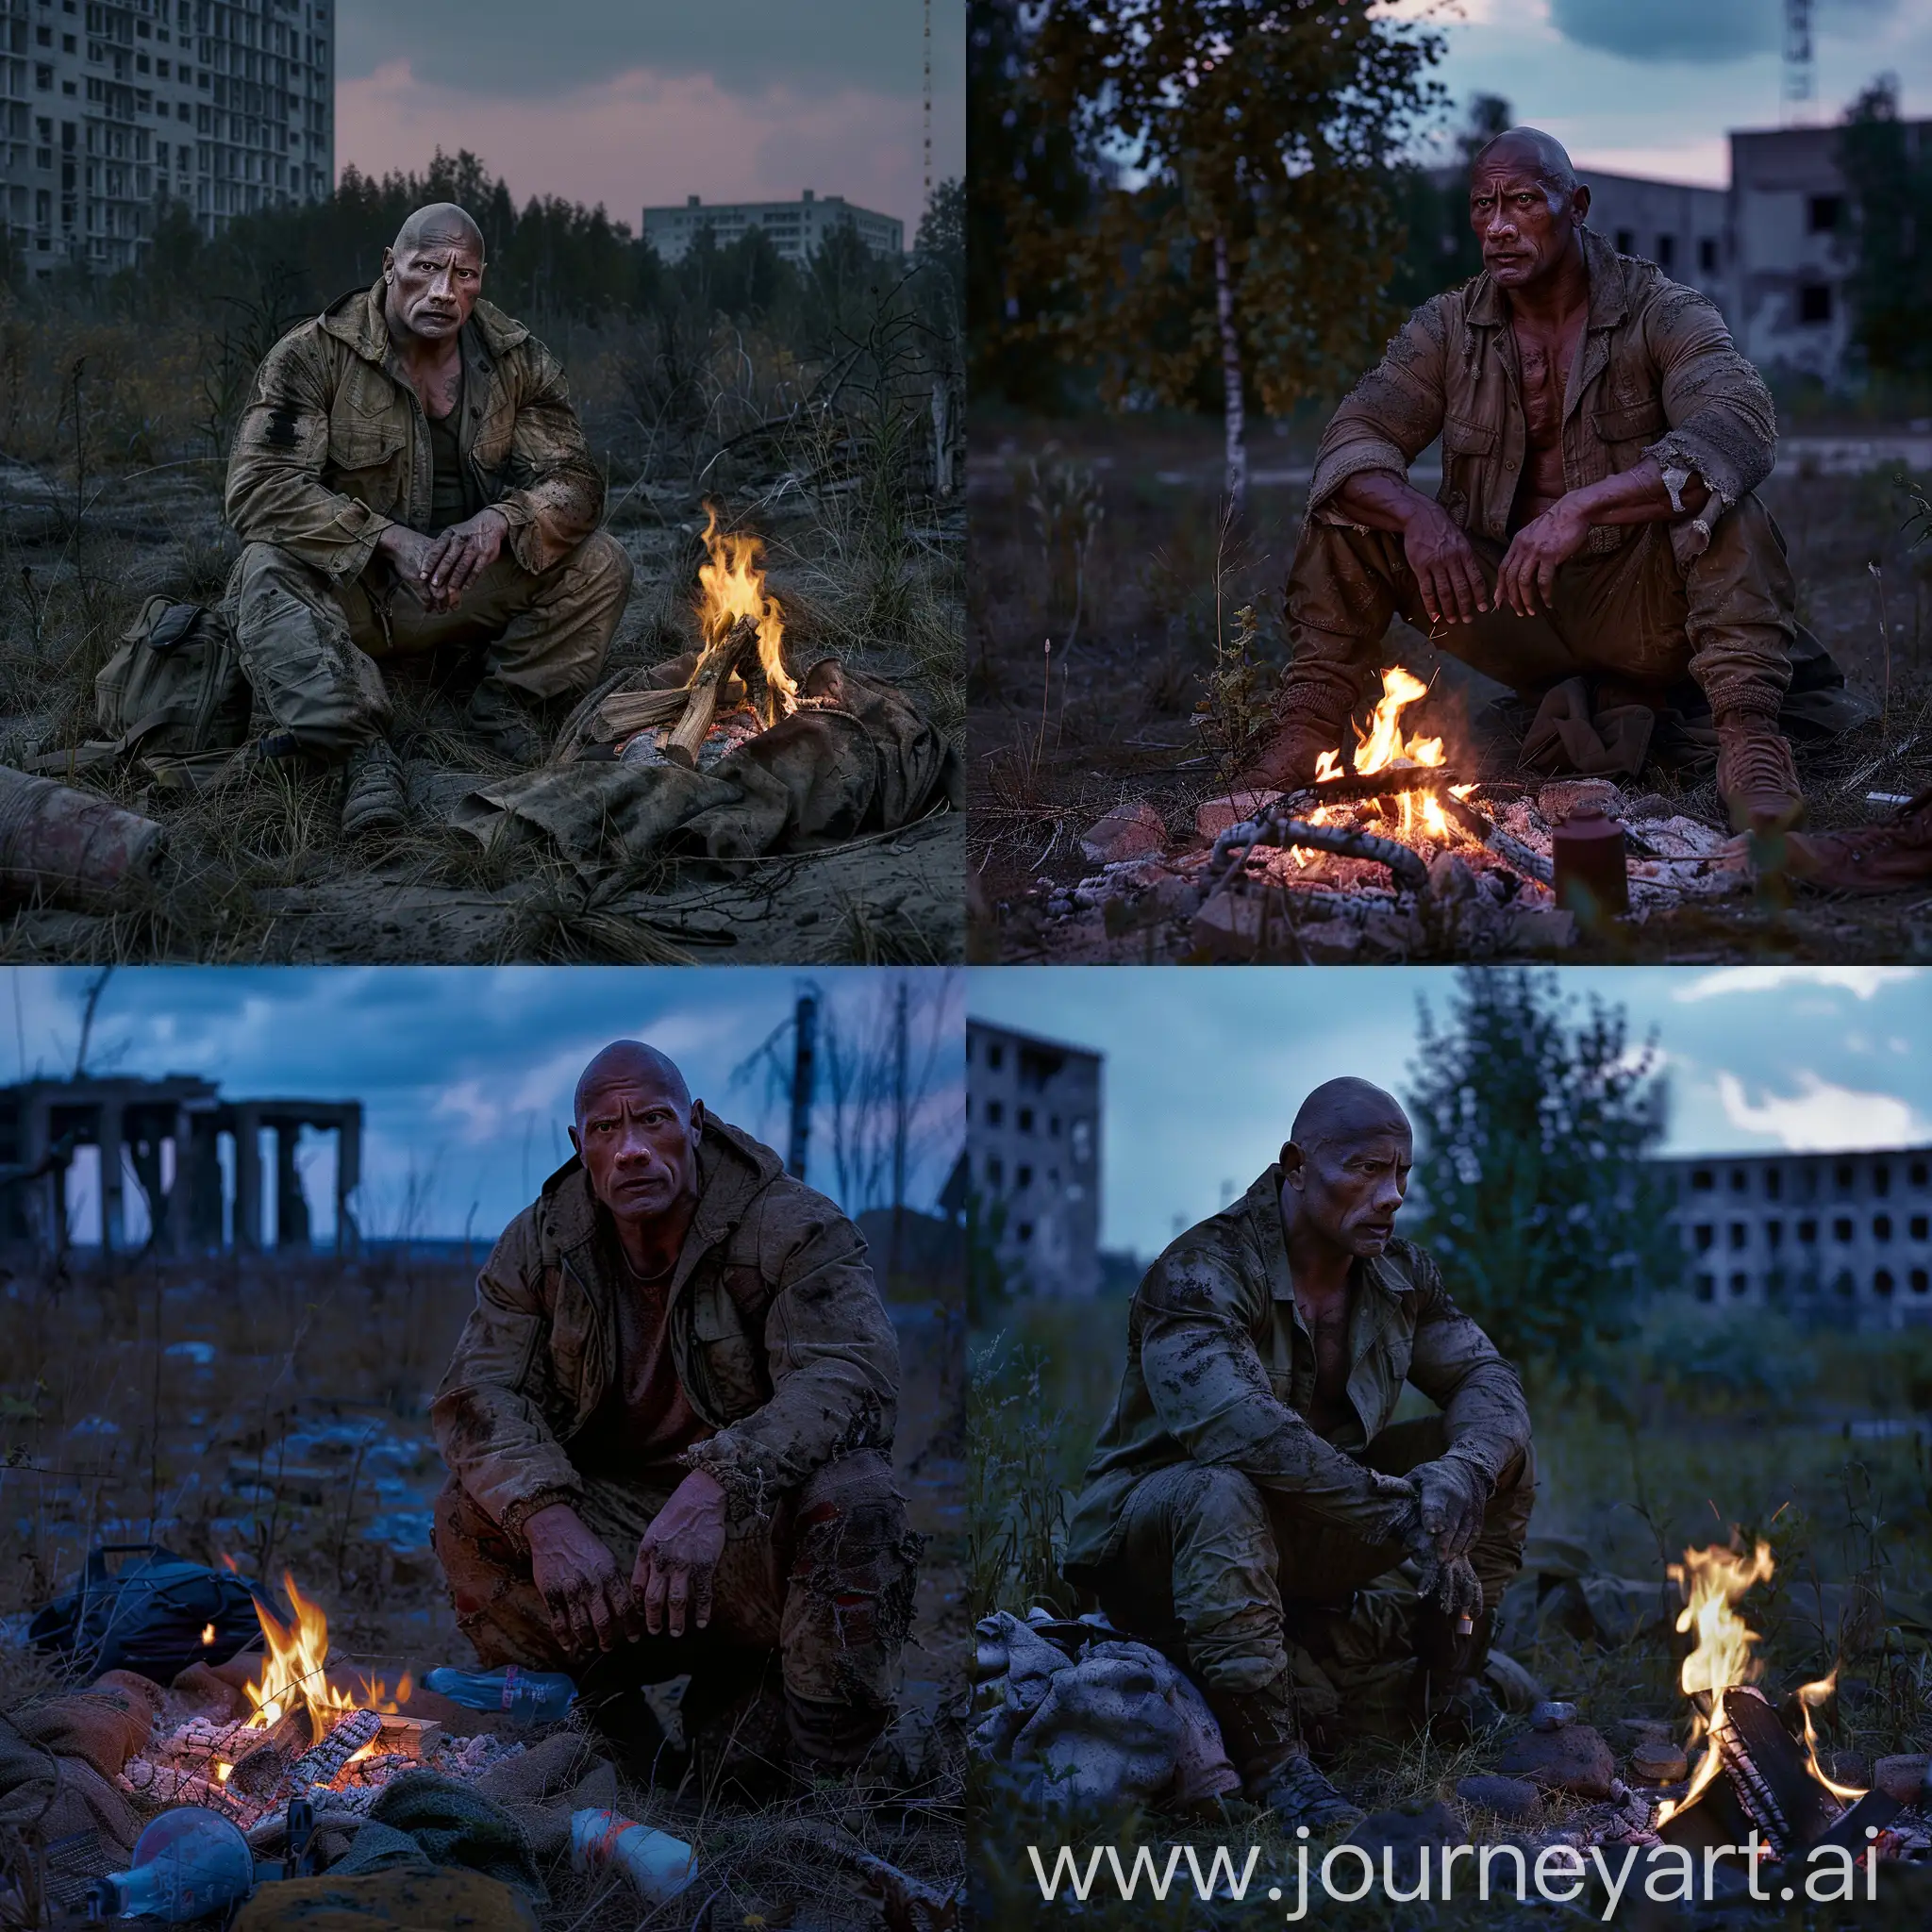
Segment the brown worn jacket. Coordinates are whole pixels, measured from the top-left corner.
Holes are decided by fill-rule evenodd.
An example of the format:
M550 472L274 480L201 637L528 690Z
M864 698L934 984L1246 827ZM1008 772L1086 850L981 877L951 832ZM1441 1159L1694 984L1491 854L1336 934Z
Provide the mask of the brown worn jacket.
M1065 1567L1070 1577L1085 1582L1115 1554L1127 1494L1149 1472L1189 1461L1233 1468L1322 1519L1377 1541L1391 1534L1410 1503L1407 1488L1377 1474L1361 1459L1374 1438L1389 1424L1406 1381L1442 1407L1452 1454L1477 1465L1492 1483L1530 1441L1529 1416L1519 1377L1474 1322L1455 1307L1427 1253L1398 1237L1381 1257L1357 1262L1352 1277L1347 1391L1354 1415L1329 1438L1319 1437L1305 1419L1315 1390L1314 1345L1295 1301L1279 1207L1279 1164L1263 1173L1241 1200L1180 1236L1149 1269L1129 1307L1127 1358L1115 1406L1099 1438L1070 1527Z
M1650 262L1621 256L1587 227L1582 232L1590 282L1587 326L1566 387L1561 442L1566 487L1574 491L1656 457L1674 495L1693 471L1714 495L1699 515L1672 525L1673 547L1684 564L1707 547L1715 519L1770 475L1775 454L1775 411L1765 383L1733 343L1720 311L1704 295L1674 282ZM1503 296L1486 274L1417 308L1377 364L1341 405L1321 440L1309 496L1309 515L1347 522L1330 501L1350 476L1371 469L1404 473L1428 443L1441 437L1442 478L1437 500L1466 533L1503 541L1526 455L1526 427L1515 346ZM1587 554L1605 554L1633 540L1638 525L1604 526L1590 531Z
M231 453L226 484L225 515L242 539L283 547L339 583L351 582L367 567L382 531L394 522L423 531L430 520L433 475L427 419L391 346L379 281L372 291L350 293L283 338L262 361ZM508 548L523 569L536 575L553 566L596 528L603 511L604 480L591 459L559 365L525 326L480 299L459 339L465 377L457 441L480 503L497 508L509 522Z
M700 1203L671 1279L669 1332L680 1384L700 1419L717 1431L683 1457L721 1479L733 1520L758 1514L835 1456L860 1447L890 1449L895 1429L899 1370L896 1338L874 1284L862 1236L831 1201L786 1174L777 1155L737 1128L707 1116L699 1152ZM476 1301L431 1408L432 1426L446 1462L470 1497L514 1536L531 1512L583 1491L568 1445L595 1411L617 1368L613 1228L574 1158L507 1229L478 1276Z

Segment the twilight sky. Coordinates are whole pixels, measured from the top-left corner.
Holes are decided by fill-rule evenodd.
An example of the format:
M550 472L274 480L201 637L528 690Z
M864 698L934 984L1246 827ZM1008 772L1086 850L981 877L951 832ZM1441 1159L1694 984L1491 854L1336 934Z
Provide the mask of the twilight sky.
M518 201L548 193L606 208L636 231L644 204L793 197L808 187L903 219L909 245L922 208L922 0L338 0L337 161L371 174L424 168L436 149L470 148L508 183ZM934 180L959 175L964 168L964 0L933 0Z
M735 1083L732 1072L787 1020L802 985L816 983L849 1044L881 1025L901 977L914 981L908 1028L913 1088L926 1065L930 1097L912 1124L908 1199L926 1208L943 1185L963 1139L963 990L958 974L832 968L816 972L709 966L695 969L539 968L121 969L111 976L99 1005L87 1063L92 1072L127 1075L190 1072L216 1080L228 1097L361 1098L366 1111L359 1224L366 1234L493 1238L571 1151L566 1138L575 1080L591 1055L615 1038L638 1037L672 1055L697 1099L784 1153L788 1113L761 1075ZM90 973L79 969L0 969L0 1080L72 1072ZM824 1016L807 1180L841 1197L833 1145L831 1069ZM305 1135L300 1157L317 1236L332 1232L333 1140ZM76 1224L90 1241L99 1223L92 1149L76 1166ZM412 1188L421 1209L407 1229Z
M1511 103L1518 121L1539 125L1563 141L1579 165L1717 186L1728 183L1726 130L1780 125L1783 0L1393 0L1389 12L1434 20L1446 29L1450 52L1435 72L1460 104L1476 92L1501 94ZM1854 96L1884 70L1899 75L1907 114L1932 115L1932 9L1918 0L1813 0L1817 94L1807 120L1836 122Z
M1454 976L1442 968L1202 969L1194 968L980 970L969 975L968 1014L1104 1052L1104 1242L1152 1257L1182 1227L1217 1209L1273 1160L1302 1095L1326 1078L1357 1074L1402 1094L1414 1058L1419 996L1443 1019ZM1635 1040L1657 1030L1673 1097L1668 1151L1835 1150L1932 1141L1932 974L1917 968L1559 968L1565 991L1598 994L1626 1008Z

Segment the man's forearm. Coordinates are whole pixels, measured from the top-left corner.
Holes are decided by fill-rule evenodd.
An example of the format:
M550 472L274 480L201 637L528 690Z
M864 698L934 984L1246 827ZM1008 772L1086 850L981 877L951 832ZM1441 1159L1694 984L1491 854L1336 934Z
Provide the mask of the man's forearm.
M1683 515L1695 516L1709 500L1709 491L1694 472L1680 488L1681 509L1672 502L1659 463L1653 458L1644 458L1637 466L1567 495L1562 501L1567 508L1591 525L1625 525L1674 520Z
M1397 534L1405 532L1415 516L1438 508L1433 499L1417 490L1404 476L1388 470L1367 470L1355 473L1340 488L1331 501L1335 509L1349 520L1372 529Z

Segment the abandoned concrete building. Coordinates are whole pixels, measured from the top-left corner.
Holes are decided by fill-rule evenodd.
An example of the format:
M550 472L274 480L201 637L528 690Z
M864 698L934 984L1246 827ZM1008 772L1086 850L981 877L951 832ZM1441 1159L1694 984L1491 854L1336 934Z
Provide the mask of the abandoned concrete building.
M176 1256L222 1249L305 1248L312 1243L312 1217L297 1156L303 1128L335 1135L334 1236L337 1251L352 1251L359 1241L350 1204L360 1176L362 1109L360 1102L280 1098L228 1100L201 1076L172 1074L160 1078L104 1077L31 1081L0 1089L0 1245L29 1245L46 1253L93 1245L109 1254L143 1247ZM98 1226L78 1225L76 1169L84 1156L97 1166L92 1189ZM136 1236L129 1193L140 1196L146 1232Z
M1674 1219L1686 1251L1690 1289L1699 1303L1727 1307L1775 1306L1834 1324L1881 1329L1932 1323L1932 1146L1857 1153L1816 1154L1757 1153L1659 1160L1675 1194Z

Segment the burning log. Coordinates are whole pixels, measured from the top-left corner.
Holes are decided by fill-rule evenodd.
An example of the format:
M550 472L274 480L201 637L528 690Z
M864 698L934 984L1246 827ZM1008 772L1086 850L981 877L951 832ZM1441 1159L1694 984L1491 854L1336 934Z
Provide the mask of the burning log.
M1419 894L1428 891L1428 874L1421 858L1404 844L1375 834L1346 827L1313 825L1279 813L1274 807L1259 818L1231 826L1216 840L1209 867L1221 866L1230 849L1242 847L1241 857L1229 867L1221 883L1228 883L1256 845L1266 843L1311 848L1379 863L1388 868L1398 887Z
M384 1713L381 1720L381 1729L376 1741L376 1750L384 1755L399 1756L419 1761L427 1757L444 1735L441 1724L436 1721Z
M665 747L665 758L695 770L697 754L714 721L722 688L728 677L744 667L748 682L758 662L758 628L755 618L741 615L721 640L707 646L685 691L680 694L685 700L683 712Z
M297 1787L330 1784L358 1754L375 1741L383 1728L383 1717L374 1710L360 1709L347 1712L322 1741L289 1767L289 1781Z
M1767 1843L1782 1855L1815 1842L1838 1818L1841 1808L1830 1790L1814 1777L1806 1751L1784 1727L1772 1706L1757 1689L1740 1685L1728 1688L1712 1713L1710 1740L1738 1800Z
M669 724L682 716L691 696L687 689L679 687L671 689L616 691L604 699L596 713L595 727L598 734L613 739L627 737L639 731Z
M295 1759L311 1740L307 1712L298 1708L266 1729L249 1732L250 1743L236 1758L227 1783L253 1798L267 1799L275 1793Z
M1367 773L1352 773L1318 781L1287 795L1284 803L1297 809L1317 809L1330 804L1351 803L1422 791L1442 790L1464 781L1451 766L1406 765Z
M1554 886L1553 862L1494 824L1487 816L1464 801L1445 792L1440 801L1444 811L1459 826L1519 873L1545 886Z

